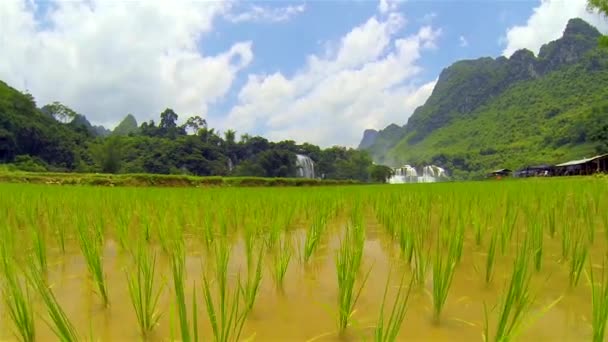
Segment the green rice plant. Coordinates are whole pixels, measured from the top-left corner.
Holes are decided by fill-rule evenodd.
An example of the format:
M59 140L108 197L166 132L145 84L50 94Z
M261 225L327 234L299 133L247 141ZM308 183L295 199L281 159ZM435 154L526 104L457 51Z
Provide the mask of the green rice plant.
M543 246L543 226L537 223L532 224L531 238L534 257L535 271L540 272L542 264Z
M549 209L547 212L546 216L546 220L548 224L550 237L554 238L556 231L556 214L555 210Z
M129 218L125 213L117 215L117 223L115 226L115 234L118 242L120 246L123 251L128 249L129 223Z
M237 285L232 292L228 285L228 265L230 254L230 249L225 241L221 241L215 247L215 268L216 298L217 302L214 302L211 280L203 273L203 295L215 342L238 341L248 312L240 307L241 293L240 278L237 278Z
M562 250L562 260L568 260L569 254L572 249L572 233L575 227L568 222L570 221L567 221L562 224L562 238L561 242Z
M36 261L38 267L42 272L46 273L48 268L47 263L47 253L46 240L43 231L38 227L33 227L32 232L32 237L34 245L34 249L33 250L35 258L35 263Z
M303 261L308 262L317 247L323 232L326 226L326 217L325 213L322 213L315 218L313 223L309 229L306 234L304 247L303 254Z
M596 279L594 270L594 265L590 261L589 271L587 277L591 286L592 294L592 342L599 342L604 341L606 324L608 320L608 274L606 271L606 257L604 257L602 265L602 271L599 279Z
M413 274L415 282L418 286L424 286L426 279L431 259L430 255L431 253L431 246L426 242L428 235L422 228L417 228L414 232L414 236L412 248L413 256L413 260L412 264L413 270Z
M109 301L103 266L103 249L101 233L96 227L92 233L90 229L89 230L83 222L79 222L78 227L78 237L81 250L85 259L88 270L91 275L105 307L109 305Z
M50 320L49 322L45 320L47 324L59 339L59 340L69 342L74 342L79 340L77 332L58 302L51 289L47 284L40 269L35 266L34 265L27 274L28 281L32 287L39 295L46 307Z
M584 237L580 234L575 240L571 250L569 281L570 287L572 288L577 286L579 282L587 256L589 247L586 245Z
M414 256L414 238L412 230L405 226L402 226L397 233L397 235L401 252L407 262L411 264Z
M157 309L158 301L162 291L162 286L155 286L156 254L150 254L140 241L135 255L135 270L131 273L127 272L126 274L130 299L133 306L141 333L145 336L155 327L160 318L160 314Z
M393 304L388 321L385 323L385 307L390 281L391 274L390 270L385 288L381 307L377 325L374 330L374 341L378 342L391 341L396 341L399 331L404 320L407 309L407 304L409 300L414 278L412 278L406 291L404 287L405 272L402 277Z
M175 295L177 306L181 336L181 340L185 342L198 341L198 324L197 313L196 292L194 287L192 303L192 333L189 326L185 292L185 276L184 272L185 262L185 255L183 247L179 244L174 244L175 246L172 254L171 255L171 265Z
M280 245L279 243L280 248L274 253L273 258L273 266L272 270L276 287L278 289L282 289L285 275L287 271L292 254L292 247L289 241L285 237Z
M521 327L525 317L529 311L534 300L530 292L530 286L531 276L529 254L530 256L530 248L525 239L524 244L520 248L514 262L513 269L507 292L499 307L500 310L494 340L497 341L507 341L511 340L521 331ZM489 330L486 323L486 335L488 337ZM487 309L486 311L486 321L487 323Z
M364 236L364 232L363 228L359 222L355 221L355 223L347 226L346 234L336 254L336 263L338 282L338 323L339 331L342 332L346 329L354 311L354 308L371 272L371 268L366 274L358 289L355 289L355 283L361 264L363 252Z
M485 280L486 284L490 284L493 278L495 261L496 247L499 236L499 232L497 229L493 229L487 255L485 273Z
M462 252L462 248L464 237L464 232L462 226L451 233L446 231L447 236L442 236L442 232L438 232L438 241L436 245L436 251L433 262L433 288L432 292L433 302L433 316L436 323L439 323L441 313L445 304L451 286L459 256ZM442 252L445 247L447 249L447 253Z
M254 266L253 263L248 263L248 272L247 281L243 284L241 284L241 293L243 297L245 304L245 310L250 313L255 303L260 287L262 279L262 269L263 259L264 253L261 247L258 253L257 263Z
M8 315L14 326L15 330L15 335L22 341L26 342L35 341L36 331L34 321L34 312L32 302L29 293L29 283L22 284L19 280L18 275L14 266L15 260L10 257L7 250L9 247L5 245L0 247L3 281L0 285L2 297L4 302L4 306L8 312Z

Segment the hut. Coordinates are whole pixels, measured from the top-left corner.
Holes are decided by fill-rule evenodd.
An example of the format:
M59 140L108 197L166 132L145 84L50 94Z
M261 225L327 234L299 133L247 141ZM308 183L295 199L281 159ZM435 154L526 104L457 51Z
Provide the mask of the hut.
M604 154L589 158L585 158L580 160L575 160L560 164L555 165L555 174L559 176L580 175L590 175L596 173L604 173L608 172L608 154Z
M487 176L492 178L501 179L502 177L506 177L509 176L512 172L510 169L501 169L493 171Z
M514 177L540 177L553 176L555 173L555 166L551 165L543 164L544 165L527 166L514 172Z

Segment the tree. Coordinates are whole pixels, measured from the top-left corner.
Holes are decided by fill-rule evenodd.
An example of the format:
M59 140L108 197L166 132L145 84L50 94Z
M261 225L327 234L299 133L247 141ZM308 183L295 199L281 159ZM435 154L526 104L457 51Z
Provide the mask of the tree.
M393 169L387 166L381 165L372 165L369 169L370 177L373 182L384 183L386 183L390 177L394 175L394 173Z
M588 0L588 6L589 10L595 10L599 12L601 14L605 16L608 16L608 0ZM600 46L607 47L608 47L608 36L604 35L605 36L600 37Z
M72 121L77 115L75 111L59 102L55 101L54 103L48 104L41 108L42 112L53 117L58 121L64 123L68 123Z
M177 126L176 122L178 118L178 116L172 109L168 108L167 107L160 115L161 120L160 121L159 127L162 129L168 130L174 128L178 127Z
M225 142L231 145L235 143L236 133L236 131L231 129L226 130L224 133Z
M12 161L16 154L16 148L17 148L14 136L12 133L4 129L0 128L0 162L8 162Z
M190 131L190 132L194 134L198 133L200 129L207 128L207 121L199 116L194 116L189 118L188 118L186 122L183 127L186 132Z
M91 147L91 151L97 165L103 173L118 173L121 167L122 159L122 145L119 137L115 136L110 136L101 143Z

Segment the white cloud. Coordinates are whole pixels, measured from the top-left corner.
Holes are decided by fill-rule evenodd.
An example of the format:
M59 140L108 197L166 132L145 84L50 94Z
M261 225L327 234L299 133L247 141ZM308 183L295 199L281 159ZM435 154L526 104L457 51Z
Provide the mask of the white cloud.
M296 6L292 5L283 7L271 8L264 7L253 5L245 11L236 14L232 13L227 14L226 17L229 21L236 23L243 22L282 22L287 21L299 14L305 11L306 7L304 3Z
M21 89L27 87L41 105L57 99L86 115L92 122L107 124L117 123L129 110L139 119L157 119L158 113L168 106L183 114L205 114L207 106L222 98L228 91L237 73L249 64L253 57L250 41L235 43L226 51L209 57L198 50L200 39L211 30L214 18L227 12L228 4L221 2L175 1L170 3L160 0L152 0L133 2L93 0L78 2L54 1L44 16L35 16L34 5L24 0L1 0L0 8L0 78Z
M468 41L465 37L461 35L459 38L459 43L460 47L467 47L469 45Z
M525 25L512 27L507 30L506 35L502 40L506 45L503 54L509 56L518 49L526 48L537 53L542 45L548 42L560 38L568 20L576 17L580 17L604 32L608 31L608 21L603 17L587 10L587 0L541 0L540 4L534 9L533 13L527 21Z
M378 6L378 10L380 13L385 14L395 11L398 7L401 1L402 2L404 1L402 0L380 0Z
M391 12L384 20L373 17L344 36L333 50L321 56L311 55L305 67L289 78L281 73L266 75L251 75L239 95L238 103L231 111L223 124L225 128L232 127L242 132L264 132L270 139L292 139L298 141L306 141L326 146L336 144L357 145L364 128L382 128L391 123L404 123L415 108L423 103L431 93L435 82L416 87L412 79L422 70L417 64L423 50L433 48L440 31L427 26L423 27L416 33L404 38L398 38L397 34L404 24L404 18Z

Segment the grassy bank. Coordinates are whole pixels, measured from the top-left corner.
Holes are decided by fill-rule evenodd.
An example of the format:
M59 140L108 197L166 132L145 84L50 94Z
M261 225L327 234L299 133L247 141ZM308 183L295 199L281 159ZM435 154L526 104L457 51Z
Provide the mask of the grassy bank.
M208 177L203 177L180 175L136 174L92 174L70 173L45 173L23 172L0 172L0 182L7 183L22 183L59 185L117 186L146 187L148 186L169 187L261 187L307 186L346 185L359 184L359 182L348 180L327 180L296 178L273 178L251 177L222 177L218 176Z

